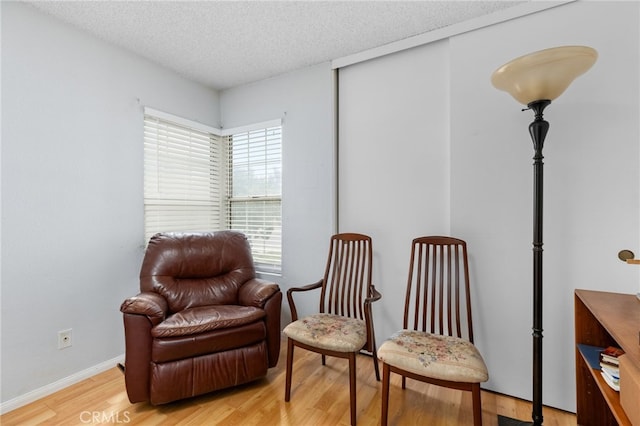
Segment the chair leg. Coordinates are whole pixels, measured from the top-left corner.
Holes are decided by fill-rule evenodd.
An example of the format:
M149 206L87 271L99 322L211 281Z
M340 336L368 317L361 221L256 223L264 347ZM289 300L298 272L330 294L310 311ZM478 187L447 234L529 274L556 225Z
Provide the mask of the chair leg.
M383 362L383 368L382 391L382 403L381 422L381 426L387 426L388 420L388 411L389 397L390 375L390 370L389 365Z
M482 426L482 416L481 395L480 384L478 383L472 386L472 402L474 426Z
M356 353L351 353L349 357L349 370L350 392L350 403L351 425L356 426L357 409L356 411Z
M325 355L321 355L322 363L323 366L326 365L326 357Z
M374 368L377 382L378 381L380 381L379 363L377 355L377 351L374 345L372 356L373 355Z
M293 358L294 346L292 339L288 338L287 348L286 369L285 392L285 402L289 402L290 400L291 387L292 371Z

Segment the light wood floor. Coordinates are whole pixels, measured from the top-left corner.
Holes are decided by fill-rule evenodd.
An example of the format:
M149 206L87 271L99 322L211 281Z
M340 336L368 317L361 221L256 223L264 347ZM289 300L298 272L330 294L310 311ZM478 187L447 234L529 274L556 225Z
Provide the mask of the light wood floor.
M295 351L291 401L284 403L285 357L286 343L283 348L278 365L270 370L266 378L234 389L220 391L192 399L157 407L144 403L132 404L127 400L123 374L116 367L30 404L2 415L0 421L1 425L75 425L98 424L158 425L216 425L267 426L271 425L300 426L349 425L349 391L346 359L327 358L327 365L322 367L319 355L299 349ZM407 379L406 390L400 389L400 377L392 373L389 421L391 425L463 426L472 424L471 411L471 398L470 393L440 388ZM358 426L378 425L380 421L380 382L375 381L372 358L362 355L357 358L358 377L357 388ZM496 426L498 414L527 421L531 419L531 404L524 401L489 392L482 391L483 421L484 426ZM575 414L544 407L544 426L575 426L576 422Z

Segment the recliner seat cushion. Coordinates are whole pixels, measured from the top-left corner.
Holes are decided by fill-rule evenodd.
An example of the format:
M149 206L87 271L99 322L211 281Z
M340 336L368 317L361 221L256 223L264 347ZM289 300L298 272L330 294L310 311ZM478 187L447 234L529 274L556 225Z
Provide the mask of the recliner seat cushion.
M253 323L226 329L215 330L195 335L159 338L154 338L151 344L151 360L155 363L162 363L204 355L232 350L255 344L266 340L267 331L264 321L258 321Z
M254 322L262 319L266 315L264 310L255 307L231 305L216 305L212 306L205 306L186 309L170 316L159 324L152 328L151 333L154 338L163 337L189 336L219 329L231 328Z

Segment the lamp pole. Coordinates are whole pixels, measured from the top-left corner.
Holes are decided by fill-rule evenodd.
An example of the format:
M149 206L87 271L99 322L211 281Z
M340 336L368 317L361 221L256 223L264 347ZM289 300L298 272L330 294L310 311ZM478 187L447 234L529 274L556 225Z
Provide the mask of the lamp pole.
M528 104L528 108L534 111L535 119L529 126L529 131L533 144L535 153L534 158L533 221L533 326L533 407L532 414L533 424L537 426L543 424L542 405L542 370L543 308L543 301L542 297L543 289L543 167L543 157L542 152L545 138L549 128L549 123L543 119L543 110L552 102L549 100L538 100Z
M542 425L542 332L543 300L542 296L543 210L543 158L542 151L545 138L549 128L549 123L543 119L543 111L552 101L562 94L575 78L587 71L595 62L598 56L597 52L592 48L584 46L563 46L539 51L514 59L496 70L492 75L491 80L494 86L509 93L519 102L535 112L535 119L529 126L529 132L533 142L535 153L534 158L533 225L533 402L532 418L534 426Z

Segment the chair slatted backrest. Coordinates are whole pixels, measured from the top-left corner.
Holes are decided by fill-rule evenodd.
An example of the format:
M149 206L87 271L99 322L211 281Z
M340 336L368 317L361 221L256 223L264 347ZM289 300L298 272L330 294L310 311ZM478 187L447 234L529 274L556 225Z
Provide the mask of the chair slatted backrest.
M365 320L364 301L370 294L372 266L372 247L371 238L365 235L354 233L344 233L331 236L330 247L320 301L320 312L328 313Z
M466 243L462 240L450 237L432 236L413 239L405 303L404 328L437 334L465 338L473 343L473 333L469 287L469 275Z

